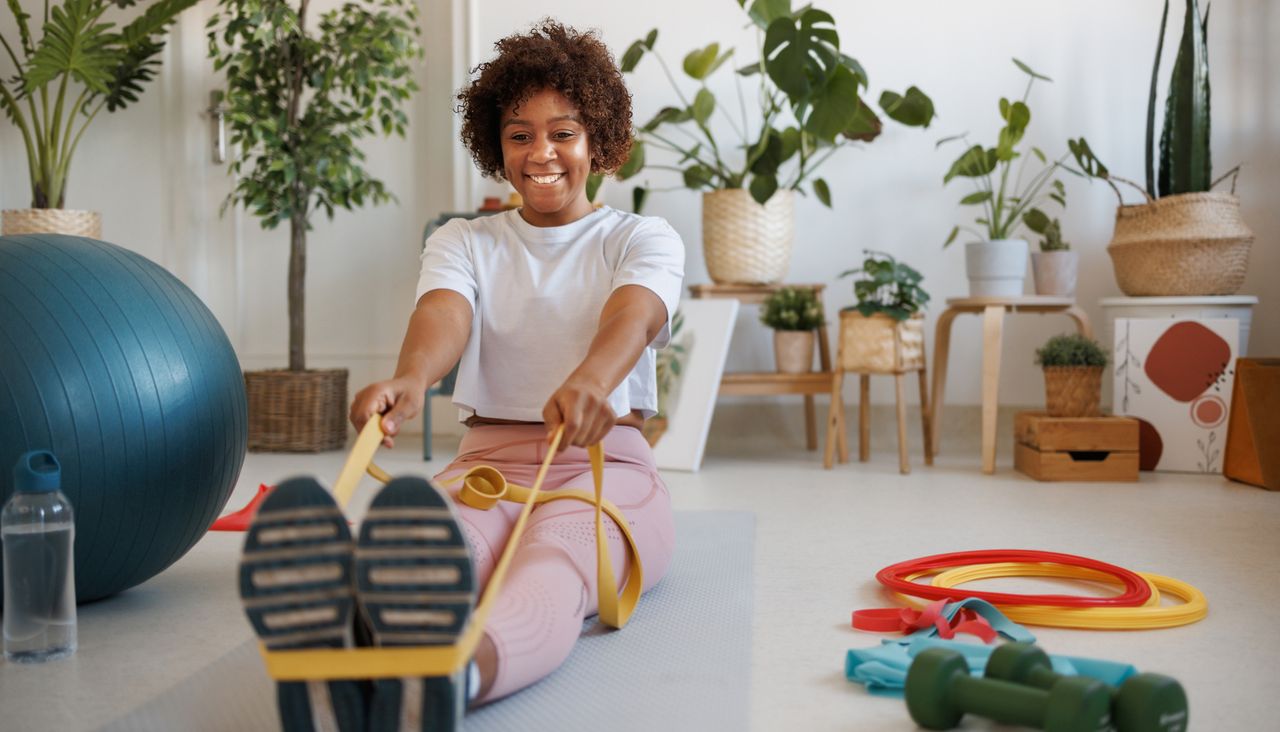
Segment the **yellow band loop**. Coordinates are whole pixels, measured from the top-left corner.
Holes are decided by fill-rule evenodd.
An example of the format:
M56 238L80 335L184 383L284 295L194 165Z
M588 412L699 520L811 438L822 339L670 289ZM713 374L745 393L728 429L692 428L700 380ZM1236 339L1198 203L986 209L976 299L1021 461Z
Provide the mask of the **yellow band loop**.
M598 444L589 448L595 495L579 490L560 490L544 495L539 492L563 435L563 426L553 436L531 488L510 484L496 467L476 466L457 477L441 482L446 485L463 480L459 499L467 505L488 511L501 499L524 504L509 540L465 631L454 645L391 648L317 649L272 651L259 644L268 675L281 681L392 678L397 677L450 675L461 669L472 657L534 505L566 499L587 501L596 507L599 598L601 622L618 629L625 625L638 601L642 587L642 569L638 549L624 515L614 504L603 497L603 448ZM391 477L371 461L383 437L379 417L366 423L339 475L333 491L339 506L346 507L364 471L385 484ZM618 526L626 542L631 560L631 572L619 597L601 515L608 515Z

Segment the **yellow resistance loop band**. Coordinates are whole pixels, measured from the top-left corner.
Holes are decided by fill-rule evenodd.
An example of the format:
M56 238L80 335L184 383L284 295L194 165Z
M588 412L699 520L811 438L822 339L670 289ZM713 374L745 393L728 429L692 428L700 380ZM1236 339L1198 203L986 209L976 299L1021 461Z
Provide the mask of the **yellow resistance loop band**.
M499 499L523 501L523 508L483 595L462 635L454 645L384 648L324 649L273 651L259 645L269 676L280 681L389 678L416 676L447 676L461 670L475 653L490 611L501 587L534 504L570 497L596 504L600 603L600 620L618 629L627 622L639 597L643 581L639 555L627 522L615 505L602 498L603 450L599 443L589 448L595 491L594 498L582 491L560 491L540 497L540 489L563 435L563 426L554 434L531 488L509 485L498 470L487 466L476 467L464 474L463 494L490 507ZM379 419L370 419L358 437L333 489L339 506L347 506L361 474L366 471L385 484L391 477L371 461L383 437ZM632 568L622 598L618 597L601 517L602 509L617 523L628 543L632 559ZM464 498L468 505L477 505Z
M1152 596L1143 606L1067 608L1050 606L1018 605L1002 605L998 608L1012 621L1037 626L1090 629L1136 630L1175 627L1192 623L1204 618L1208 611L1207 599L1200 590L1180 580L1150 573L1137 572L1152 588ZM1118 584L1114 576L1086 568L1044 563L1009 562L974 565L954 568L934 575L932 585L948 588L973 581L1003 577L1055 577L1105 582L1109 584ZM1184 601L1178 605L1160 606L1161 592Z

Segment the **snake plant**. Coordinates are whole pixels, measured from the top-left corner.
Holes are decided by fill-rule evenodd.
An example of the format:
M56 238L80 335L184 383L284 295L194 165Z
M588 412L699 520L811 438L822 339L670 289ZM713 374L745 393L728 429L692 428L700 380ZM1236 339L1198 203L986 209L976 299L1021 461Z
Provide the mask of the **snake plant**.
M1146 187L1110 173L1092 152L1084 138L1069 141L1069 146L1083 174L1104 180L1121 196L1113 181L1124 183L1140 191L1149 202L1163 196L1211 190L1220 181L1238 173L1238 166L1216 180L1212 180L1210 145L1210 88L1207 50L1208 8L1202 18L1197 0L1186 0L1184 25L1165 102L1165 111L1159 147L1159 169L1156 169L1154 137L1158 81L1162 48L1167 25L1169 2L1165 0L1157 42L1148 101L1146 128Z

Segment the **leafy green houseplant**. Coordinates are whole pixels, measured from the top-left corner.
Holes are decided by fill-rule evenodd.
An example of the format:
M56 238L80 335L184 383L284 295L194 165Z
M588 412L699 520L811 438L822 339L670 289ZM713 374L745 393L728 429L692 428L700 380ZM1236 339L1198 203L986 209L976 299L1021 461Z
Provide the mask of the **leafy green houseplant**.
M645 57L654 56L673 87L679 103L664 107L639 129L631 159L617 174L624 180L644 170L663 171L679 176L680 185L662 190L688 189L703 192L703 234L709 273L716 282L774 282L784 277L790 254L795 191L810 191L825 205L832 206L828 183L815 174L841 147L874 140L881 132L882 120L865 99L869 77L860 63L842 49L833 16L808 4L793 10L791 0L736 0L756 34L755 58L735 61L736 106L727 102L710 89L707 81L733 58L735 50L714 42L686 54L680 67L697 88L692 94L683 90L657 47L657 29L631 44L621 58L622 71L630 74ZM885 90L878 98L878 107L885 116L908 126L927 127L934 117L933 101L914 85L901 94ZM650 189L642 185L634 193L637 210ZM732 251L768 249L767 255L735 256ZM756 87L755 100L749 103L743 85ZM716 217L741 222L754 215L752 223L725 223Z
M815 331L825 324L824 314L816 293L813 289L801 287L783 287L770 294L761 304L760 321L774 330L775 360L778 370L783 373L806 373L812 370L812 363L815 341Z
M960 200L961 205L979 207L975 220L978 229L963 225L954 227L943 245L949 247L963 229L977 238L966 244L966 268L969 278L971 296L1021 296L1028 252L1027 242L1016 236L1022 227L1044 234L1053 224L1041 207L1051 203L1066 206L1066 190L1058 175L1070 153L1051 160L1039 147L1029 147L1035 162L1029 172L1030 157L1019 149L1032 118L1027 102L1035 81L1053 81L1015 58L1012 62L1029 78L1020 100L999 99L999 111L1003 122L994 147L968 143L967 134L943 138L938 146L956 140L964 140L968 147L953 163L944 177L944 185L957 178L969 179L975 189Z
M254 433L255 379L263 379L262 389L290 389L289 384L312 378L305 365L305 295L306 241L315 213L322 211L331 218L337 208L353 210L368 202L376 204L395 200L384 184L365 169L359 141L377 134L404 136L408 119L402 107L416 89L412 66L422 57L415 5L407 0L369 0L349 3L310 19L310 0L220 0L218 13L210 20L208 40L216 71L226 72L226 114L231 142L240 152L229 167L237 179L226 205L243 204L269 230L287 221L290 231L288 279L288 371L248 372L251 449L313 449L292 445L292 439L280 433ZM322 387L335 395L316 418L329 426L316 449L340 448L345 441L345 369L326 370L332 385L341 377L341 394L335 385Z
M843 370L865 373L896 373L920 367L924 360L924 319L922 310L931 298L921 285L923 277L918 271L887 253L865 249L865 258L861 267L843 272L840 277L859 275L854 279L853 290L858 302L841 310L839 350L838 360Z
M46 0L41 17L37 19L23 9L18 0L8 0L17 36L0 35L0 45L13 70L0 72L0 107L21 135L26 153L32 210L64 208L72 161L87 128L104 109L112 113L136 102L144 87L156 74L167 28L179 14L197 0L158 0L123 25L108 19L108 12L132 9L138 0L68 0L53 6ZM12 230L9 219L22 211L6 212L5 233L24 233Z
M1244 279L1254 235L1242 220L1234 191L1239 165L1215 180L1212 175L1210 143L1210 87L1207 46L1208 9L1202 17L1196 0L1185 0L1184 22L1165 102L1157 169L1155 138L1157 86L1169 8L1166 0L1159 30L1150 87L1145 132L1145 186L1112 174L1093 152L1084 137L1069 141L1069 147L1084 175L1107 182L1119 200L1114 237L1108 247L1120 288L1129 296L1229 295L1238 291ZM1117 181L1140 192L1143 204L1126 205ZM1231 193L1212 192L1213 188L1230 176L1233 181Z
M1043 367L1046 387L1046 404L1050 417L1079 417L1096 416L1100 414L1101 389L1101 378L1108 359L1106 353L1095 340L1077 334L1054 336L1036 351L1036 362Z

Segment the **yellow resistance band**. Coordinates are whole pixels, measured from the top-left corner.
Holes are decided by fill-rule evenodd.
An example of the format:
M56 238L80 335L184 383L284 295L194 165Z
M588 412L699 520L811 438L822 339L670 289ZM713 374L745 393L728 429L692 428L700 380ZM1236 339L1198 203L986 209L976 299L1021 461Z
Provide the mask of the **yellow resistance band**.
M445 676L454 674L467 664L478 646L486 621L500 589L533 507L540 503L569 498L591 502L596 506L597 549L600 620L611 627L622 628L633 612L642 587L642 565L628 523L615 505L603 498L603 449L599 443L588 448L595 490L594 496L582 491L562 491L540 496L541 486L563 436L563 426L553 436L531 488L508 484L500 472L490 466L476 466L460 477L464 484L460 498L469 505L487 510L499 499L524 502L506 547L465 630L454 645L381 648L316 649L273 651L259 645L269 676L281 681L390 678L413 676ZM391 477L371 461L383 437L379 417L366 422L332 490L340 506L347 506L362 473L367 472L384 484ZM633 566L620 598L618 594L602 519L605 512L616 522L626 540Z
M1151 573L1137 572L1152 588L1151 598L1141 607L1102 607L1070 608L1030 605L1000 605L999 609L1012 621L1036 626L1091 629L1135 630L1175 627L1192 623L1204 618L1208 611L1207 599L1199 589L1179 580ZM938 574L932 578L932 585L948 588L973 581L1003 577L1056 577L1087 580L1118 584L1113 576L1086 568L1044 563L1008 562L957 567ZM1166 607L1160 605L1161 591L1182 600L1182 604ZM918 607L923 604L908 597L910 603Z

